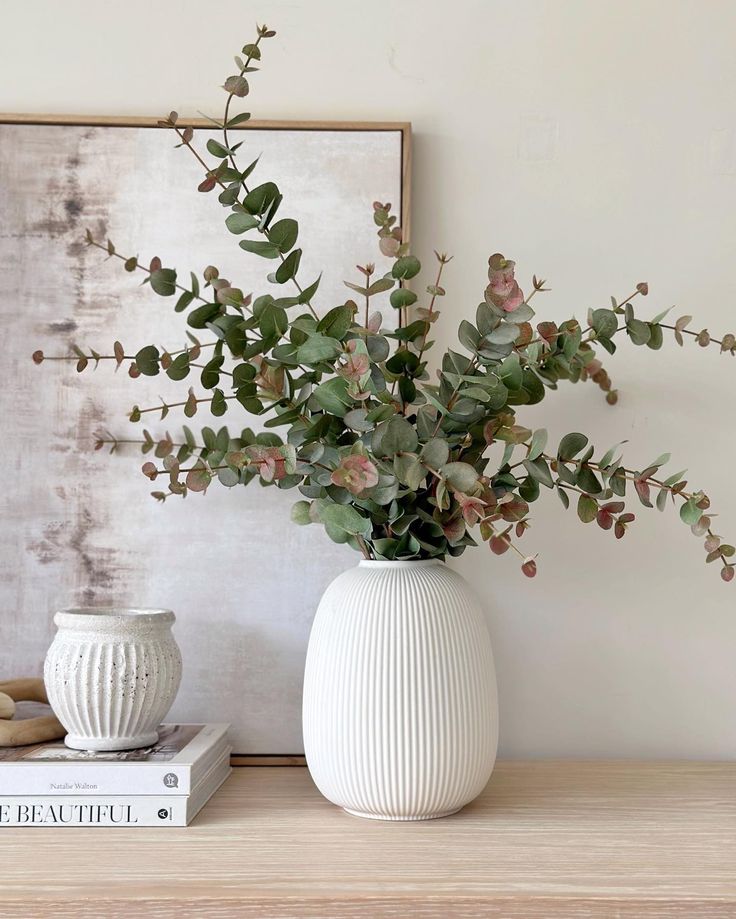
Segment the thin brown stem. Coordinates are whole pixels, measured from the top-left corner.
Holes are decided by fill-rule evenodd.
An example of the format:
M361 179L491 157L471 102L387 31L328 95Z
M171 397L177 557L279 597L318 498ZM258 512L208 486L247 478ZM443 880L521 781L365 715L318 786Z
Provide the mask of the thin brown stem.
M418 355L420 364L426 347L427 341L431 326L432 317L436 300L438 295L434 293L429 304L427 320L427 327L423 336ZM439 288L445 264L448 262L441 258L434 286L434 287Z
M107 245L100 243L88 238L88 244L105 252L110 256L117 258L125 262L129 261L130 257L126 257L115 251L110 252ZM176 283L175 288L183 292L191 294L197 299L204 303L209 303L210 301L198 294L193 294L192 290ZM139 263L136 258L135 269L142 271L150 276L152 273L151 269Z

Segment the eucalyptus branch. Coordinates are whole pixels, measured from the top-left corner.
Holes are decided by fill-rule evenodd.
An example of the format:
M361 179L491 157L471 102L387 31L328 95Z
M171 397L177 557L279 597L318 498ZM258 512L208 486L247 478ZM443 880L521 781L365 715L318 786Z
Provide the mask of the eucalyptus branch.
M192 345L171 352L149 344L132 356L116 341L110 354L73 346L69 357L34 352L33 361L75 361L79 370L99 361L130 362L130 375L153 377L163 372L176 383L198 370L205 397L190 389L187 400L131 409L131 422L158 411L162 420L175 407L191 418L204 402L219 419L235 400L250 415L272 414L263 432L204 427L197 441L186 425L176 443L169 433L156 439L145 429L139 440L98 433L94 448L132 443L161 462L145 462L143 472L152 479L168 474L168 492L152 492L157 499L205 491L215 479L224 487L244 486L258 476L262 484L302 490L291 514L297 524L322 523L329 537L375 559L403 560L457 556L480 537L496 555L512 549L528 577L536 575L536 559L524 555L517 543L529 526L529 508L544 488L555 489L565 508L576 495L579 519L623 536L633 519L624 501L632 485L642 505L663 509L670 498L679 509L679 516L704 542L707 562L720 561L725 582L736 576L731 560L736 551L713 532L709 498L702 492L689 490L680 473L667 477L660 471L665 455L639 473L622 465L615 448L597 460L584 434L566 434L556 455L545 451L546 431L530 431L517 422L517 413L541 401L559 380L591 379L616 401L597 350L616 351L615 337L625 331L633 344L658 350L668 330L681 346L685 336L736 355L736 336L729 333L716 340L707 330L691 331L689 315L668 324L665 312L646 320L636 317L631 301L649 292L645 282L611 308L591 310L584 326L576 320L533 323L533 298L547 287L535 275L526 298L515 278L515 263L497 252L488 259L488 282L474 320L462 320L457 334L464 353L449 348L441 357L438 386L429 382L426 357L448 256L440 255L427 309L420 308L411 323L408 311L418 299L409 284L422 271L388 203L372 202L381 255L393 261L389 270L376 278L374 265L359 266L361 284L347 284L359 297L333 307L320 319L312 304L321 276L305 290L297 279L301 258L297 221L276 215L283 198L274 181L251 186L249 179L259 160L239 171L234 129L249 119L249 113L232 114L234 101L249 94L248 77L266 39L274 34L264 26L236 59L237 71L225 80L224 118L213 123L221 134L206 141L206 153L196 148L194 127L179 125L176 111L163 120L204 171L200 192L218 190L228 231L241 237L240 247L277 265L268 278L275 286L292 282L299 295L246 295L209 265L202 274L208 292L194 273L189 287L155 257L147 267L87 233L87 243L122 261L129 272L142 271L155 294L176 299L176 312L184 312L190 329L209 329L218 340L202 344L189 332ZM370 310L372 298L385 294L397 316L388 331ZM507 442L500 462L493 468L484 452L495 441ZM513 463L515 447L524 447L524 458ZM286 311L304 306L295 319ZM283 439L271 429L284 427Z
M124 256L118 253L109 239L105 244L97 242L92 236L91 232L87 229L85 239L87 245L101 250L107 253L111 257L116 258L124 262L127 271L142 271L150 277L157 269L156 267L147 267L140 263L137 256ZM190 289L176 282L173 286L180 291L184 293L191 294L194 298L204 303L210 302L208 300L197 293L196 294ZM158 260L154 259L151 264L156 264Z
M437 257L439 264L435 282L432 288L432 294L427 313L426 321L427 325L419 348L418 355L420 364L427 347L427 341L433 319L436 300L438 296L442 296L445 293L440 284L445 266L451 261L453 257L442 254L434 253Z

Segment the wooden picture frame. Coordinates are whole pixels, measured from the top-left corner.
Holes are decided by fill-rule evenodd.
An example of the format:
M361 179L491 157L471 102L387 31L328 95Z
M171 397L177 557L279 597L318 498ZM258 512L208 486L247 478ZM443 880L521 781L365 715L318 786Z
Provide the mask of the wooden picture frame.
M98 555L108 550L105 545L85 545L85 529L94 529L94 507L90 510L88 503L94 504L94 497L87 501L77 498L76 515L82 517L82 523L77 520L73 534L69 535L58 513L50 512L45 508L26 530L15 534L12 548L9 538L0 542L0 616L6 616L19 633L18 623L32 613L37 616L35 627L23 635L23 639L16 644L6 643L0 650L0 673L37 673L53 632L52 619L54 610L66 605L103 605L119 585L120 574L115 574L108 585L85 592L85 578L95 575ZM359 136L364 132L381 135L386 132L399 137L400 174L399 184L400 202L393 196L394 212L399 215L405 239L410 231L411 140L411 125L405 122L325 121L278 121L263 120L246 122L232 130L246 136L249 132L336 132L336 136L348 131ZM51 298L56 302L56 312L52 303L44 314L45 305L42 301L37 320L28 323L26 331L14 331L13 353L28 351L30 366L30 354L35 348L44 346L44 329L56 329L55 333L87 335L74 318L53 320L64 298L55 291L57 287L64 284L65 278L48 274L40 280L20 278L17 290L0 287L0 319L15 315L12 304L29 295L28 290L37 284L45 292L54 289ZM13 113L0 114L0 165L5 165L5 151L2 145L2 129L6 126L34 126L82 128L128 128L170 132L158 126L156 117ZM54 442L53 446L68 457L66 464L54 465L51 475L56 493L69 492L81 487L72 470L75 451L74 438L88 423L79 421L76 433L60 428L43 432ZM53 386L62 387L63 393L55 395L61 402L70 401L78 407L84 398L93 402L94 408L85 411L97 411L102 401L94 393L95 386L90 382L87 396L82 397L78 391L80 384L71 367L67 367L70 377L50 376L43 385L48 389L36 389L35 399L38 404L54 400ZM236 747L232 762L237 765L303 765L304 759L298 749L274 750L240 750ZM56 206L54 199L56 192L64 196L63 181L52 174L48 179L50 216L45 225L53 229L40 229L40 235L47 234L71 248L69 238L64 229L59 230L52 212ZM24 506L8 507L9 498L0 496L0 514L16 526L34 513L34 503L27 498ZM15 180L24 181L25 171L21 156L4 177L5 188L0 188L0 200L4 205ZM11 247L4 254L0 248L0 263L13 276L13 267L37 257L38 247L26 259L17 259L17 250ZM30 374L43 375L46 368L23 367L21 380L13 384L16 389L40 386ZM190 126L197 132L216 132L207 119L179 117L177 124L182 127ZM232 720L209 708L205 711L196 711L196 717L185 719L181 711L174 709L175 720ZM25 597L28 582L38 573L50 575L48 584L34 582L31 600L13 605L9 598ZM267 672L260 683L252 680L248 691L257 696L259 692L267 692ZM109 271L109 286L121 288L126 284L121 273ZM120 473L134 482L139 462L131 468L129 463ZM25 553L34 554L34 570L15 570L23 567ZM73 556L76 570L67 576L60 568ZM150 605L170 605L152 589ZM4 220L12 222L17 215L17 209L4 207ZM98 476L99 472L84 459L85 475ZM361 209L361 219L372 224L369 198L364 216ZM24 473L30 478L38 477L38 467L30 466ZM181 643L182 630L186 630L188 622L180 620L176 628ZM371 261L380 261L377 245L369 254ZM44 171L47 165L42 153L35 151L36 156ZM115 597L121 603L131 599L123 592ZM137 492L141 501L147 501L146 488ZM80 207L72 200L66 200L68 210ZM361 252L355 252L352 262L368 256ZM165 422L174 429L181 424L177 419ZM130 539L129 527L121 532L120 538ZM131 152L126 167L135 162L136 152ZM40 438L33 446L36 451L45 445ZM124 239L121 244L136 245L136 239ZM41 490L43 497L35 499L42 502L52 493ZM18 556L14 547L22 542L23 552ZM84 513L91 515L89 526L84 525ZM223 216L213 212L212 221L221 221ZM264 168L280 179L272 165ZM88 335L83 340L93 345L93 335ZM4 597L3 583L12 587ZM53 174L54 163L49 160L48 171ZM114 184L118 177L113 170L110 181ZM293 721L293 691L290 712ZM187 657L185 653L185 680L187 672ZM194 187L186 191L196 196ZM93 480L90 486L93 496L95 485ZM239 673L232 673L233 680L238 679ZM104 288L105 297L113 297ZM13 457L22 466L24 460ZM166 143L173 147L172 137ZM0 411L3 396L0 390ZM373 197L381 197L377 190ZM4 382L0 370L0 384ZM205 266L197 264L198 271ZM245 659L241 666L248 667ZM285 502L288 513L289 500ZM25 581L13 581L17 577Z
M410 239L411 221L411 174L412 152L412 122L297 120L282 120L254 119L228 130L236 132L253 130L356 131L376 131L399 132L401 136L402 182L402 198L399 211L405 240ZM0 124L31 125L64 125L126 127L138 127L168 130L159 126L160 118L149 116L129 116L15 113L0 113ZM178 126L212 130L212 124L206 118L189 118L180 116L177 121Z

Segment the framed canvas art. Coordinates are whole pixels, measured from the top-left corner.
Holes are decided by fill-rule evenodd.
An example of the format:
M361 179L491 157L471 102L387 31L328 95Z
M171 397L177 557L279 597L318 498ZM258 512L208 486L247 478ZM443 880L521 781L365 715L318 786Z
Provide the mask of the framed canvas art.
M197 194L203 168L184 150L174 149L175 137L148 118L0 116L0 309L5 347L0 372L0 416L3 421L5 476L0 495L0 675L37 675L53 635L53 611L68 606L139 606L172 608L178 617L175 632L184 657L184 676L171 721L231 721L233 749L244 757L301 754L300 704L303 662L311 618L327 582L355 561L351 550L331 543L321 531L289 524L290 501L253 481L247 488L217 488L160 505L149 495L151 484L140 472L142 430L179 440L183 424L259 428L258 419L232 410L221 420L200 411L190 422L172 412L163 420L153 411L135 426L126 418L133 405L153 406L182 390L164 376L131 378L111 361L78 375L67 361L33 366L32 352L67 355L74 344L108 353L117 339L129 354L152 342L171 350L187 345L185 320L134 274L83 241L87 228L98 239L112 239L118 251L147 263L154 255L184 274L212 265L255 296L270 290L263 261L243 252L224 225L225 214L213 195ZM391 201L409 227L410 128L406 124L253 122L238 131L249 160L261 156L299 224L303 277L316 278L328 263L340 269L323 276L315 306L324 312L348 298L343 280L355 277L355 263L375 262L380 273L390 266L379 253L372 215L373 200ZM97 431L110 432L120 441L112 458L94 449ZM204 120L179 120L192 127L199 147L218 133Z

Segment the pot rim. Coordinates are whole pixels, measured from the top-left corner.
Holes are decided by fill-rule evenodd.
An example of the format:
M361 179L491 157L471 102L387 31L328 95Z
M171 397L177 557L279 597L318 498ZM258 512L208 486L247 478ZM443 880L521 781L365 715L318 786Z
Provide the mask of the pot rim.
M377 569L380 568L408 568L427 567L441 564L445 564L440 559L434 558L432 559L410 560L385 560L361 559L358 566L361 567Z
M127 607L119 607L110 606L106 607L75 608L71 607L60 610L55 614L54 619L55 625L76 628L88 628L132 625L141 624L162 625L174 623L176 617L172 610L163 608Z

